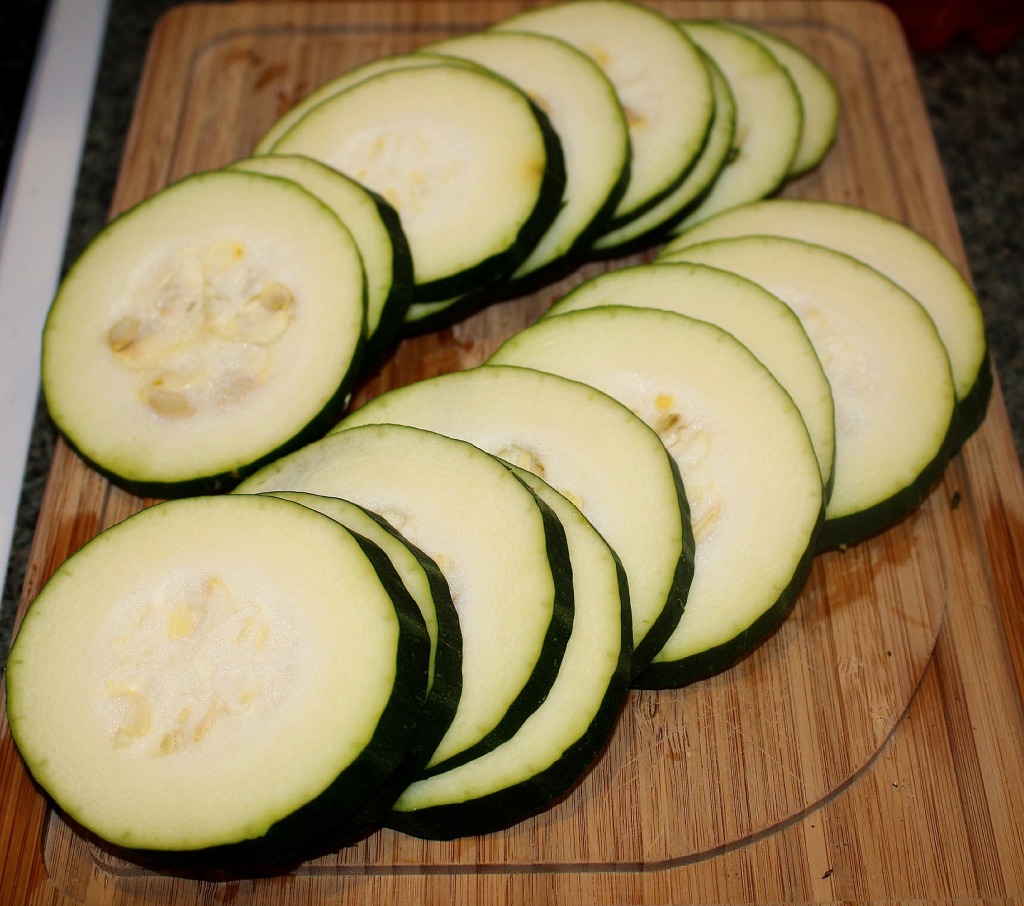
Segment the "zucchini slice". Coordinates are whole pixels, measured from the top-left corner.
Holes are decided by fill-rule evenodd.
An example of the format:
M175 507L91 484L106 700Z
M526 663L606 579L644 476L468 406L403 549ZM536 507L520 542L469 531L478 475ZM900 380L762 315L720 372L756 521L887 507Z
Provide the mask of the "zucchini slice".
M399 68L425 67L441 62L426 54L414 53L397 53L373 59L338 74L311 91L282 113L263 134L253 150L253 155L277 153L275 146L282 137L308 113L322 102L375 75Z
M323 433L340 416L359 371L365 339L364 274L359 252L348 230L320 200L291 180L221 169L184 178L115 218L86 249L64 278L49 312L43 333L42 386L51 416L72 446L105 476L141 496L166 497L225 489L261 464Z
M621 305L664 309L714 323L742 341L771 372L795 401L811 436L827 496L831 487L835 454L835 413L830 384L813 345L798 317L784 302L754 283L726 270L680 262L673 264L638 265L607 272L587 280L554 303L543 316L550 317L571 311L608 305Z
M507 294L520 293L528 278L532 286L573 264L591 240L605 226L627 185L630 166L630 142L625 116L613 84L591 58L567 42L538 33L490 30L463 35L426 46L426 52L465 58L496 71L520 87L544 111L559 138L565 163L565 190L562 208L529 256L508 279Z
M158 503L103 532L59 567L27 612L7 663L7 712L15 742L37 781L76 822L143 861L162 858L194 867L266 870L316 852L343 834L346 820L403 758L424 699L429 644L421 616L380 551L320 514L290 502L269 497L223 495Z
M681 29L718 64L730 86L736 103L735 151L701 202L672 228L677 233L721 210L770 195L780 187L787 177L802 135L804 114L796 87L789 73L762 44L717 20L688 20L679 23Z
M318 161L300 156L267 155L236 161L230 168L293 179L330 207L351 233L360 254L366 278L367 336L365 364L377 361L390 351L400 334L406 310L412 298L413 280L411 254L396 212L384 199L337 171Z
M664 240L674 225L702 200L727 162L732 151L736 124L736 105L730 88L716 63L704 54L705 64L708 68L714 97L714 112L707 139L696 162L679 185L655 205L625 224L598 237L592 247L592 257L622 256L644 250Z
M973 288L945 253L919 232L889 217L858 207L842 203L777 198L765 200L725 212L679 235L661 250L658 257L669 261L676 251L707 240L750 234L785 236L823 245L860 260L888 277L921 302L933 321L949 355L957 396L957 422L953 448L962 444L983 422L993 387L992 368L983 314Z
M714 102L710 78L700 53L671 20L655 10L627 0L572 0L527 10L498 24L495 28L537 32L565 40L590 55L608 75L626 112L632 152L629 182L609 228L614 229L656 203L682 181L703 148L711 120Z
M387 823L404 832L431 839L443 839L494 832L518 822L551 805L579 781L606 743L620 712L629 687L631 626L628 616L625 576L612 550L577 508L534 474L511 467L554 511L566 529L577 603L573 627L559 673L547 697L511 739L467 763L413 783L400 796Z
M500 461L467 443L408 426L367 425L333 433L264 468L239 487L244 493L291 490L347 499L379 515L438 564L449 585L463 632L463 687L455 717L427 765L429 772L467 760L508 738L532 712L554 682L572 623L572 581L564 531L555 517Z
M821 538L822 548L849 545L889 527L913 511L927 495L948 459L951 433L955 424L955 394L948 356L933 322L917 300L877 271L855 259L822 246L784 237L745 236L709 241L678 252L677 259L729 269L760 284L787 303L798 315L818 353L832 388L836 422L836 457L834 481Z
M655 433L620 403L584 384L532 369L488 365L426 379L389 391L347 416L338 428L374 423L406 424L462 439L545 479L577 505L618 554L629 582L634 673L643 669L674 629L682 612L693 569L693 544L688 509L675 466Z
M405 760L419 761L420 768L432 754L453 719L462 684L461 665L462 655L461 628L447 582L436 564L404 538L382 518L347 500L300 492L278 491L273 496L292 501L315 510L340 523L354 534L375 544L391 561L405 587L420 611L430 643L426 698L418 720L416 737Z
M841 102L835 82L818 61L791 41L752 24L729 20L725 24L756 40L766 47L791 76L798 93L803 111L801 135L797 149L786 176L793 179L810 171L822 161L834 143L837 135Z
M722 671L754 648L788 613L809 570L822 520L824 496L818 463L805 424L790 396L744 345L719 327L677 313L653 309L606 306L545 318L510 338L493 356L493 362L539 368L591 384L624 403L657 431L678 465L689 501L695 541L695 571L683 615L676 629L634 685L643 688L678 687Z
M303 155L318 159L353 178L385 198L397 210L411 250L415 281L414 302L445 300L509 275L526 258L555 216L561 202L564 177L559 141L545 118L520 89L485 68L449 58L429 65L388 70L361 81L315 106L274 144L274 153Z
M381 518L346 500L298 492L275 492L273 496L290 500L315 510L339 522L355 535L376 545L391 563L423 618L430 645L425 698L416 720L415 730L401 762L346 821L346 836L339 843L348 843L379 827L397 798L424 767L450 725L457 707L462 684L461 669L461 630L447 583L436 564L403 538Z

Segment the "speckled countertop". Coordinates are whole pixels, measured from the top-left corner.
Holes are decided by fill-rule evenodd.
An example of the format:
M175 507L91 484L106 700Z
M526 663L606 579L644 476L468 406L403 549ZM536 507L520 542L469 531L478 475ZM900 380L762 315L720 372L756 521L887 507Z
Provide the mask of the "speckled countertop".
M991 346L1014 432L1018 455L1024 455L1024 146L1024 37L1018 38L1009 48L995 55L981 52L966 38L958 37L941 52L915 54L916 66L946 174L974 280L988 324ZM167 0L112 0L107 36L79 180L65 260L71 262L105 222L119 166L121 149L131 114L135 90L153 26L163 12L176 4ZM37 417L0 612L0 667L5 662L9 638L53 447L53 430L42 410Z

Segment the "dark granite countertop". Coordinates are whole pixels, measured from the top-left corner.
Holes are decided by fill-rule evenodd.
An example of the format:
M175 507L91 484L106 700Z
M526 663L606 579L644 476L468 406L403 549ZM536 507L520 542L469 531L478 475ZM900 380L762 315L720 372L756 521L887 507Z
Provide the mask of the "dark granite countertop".
M940 52L915 53L915 62L941 156L974 279L988 324L991 346L1014 432L1018 456L1024 451L1024 172L1024 36L999 53L989 55L977 49L967 37L959 36ZM164 11L177 4L166 0L112 0L107 36L73 212L65 262L73 260L105 222L119 166L122 145L132 111L135 90L153 26ZM42 411L38 413L0 611L0 668L5 661L9 638L53 447L53 429Z

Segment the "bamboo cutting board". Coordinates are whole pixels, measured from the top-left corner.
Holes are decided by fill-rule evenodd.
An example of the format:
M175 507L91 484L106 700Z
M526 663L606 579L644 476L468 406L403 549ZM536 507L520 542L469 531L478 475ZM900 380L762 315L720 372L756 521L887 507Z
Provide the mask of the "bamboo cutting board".
M433 844L383 830L341 853L305 864L288 877L218 883L154 875L100 845L49 806L31 783L0 717L0 904L394 903L629 904L1008 899L1024 894L1024 642L1024 486L998 385L989 415L918 513L882 536L844 552L821 555L791 617L754 655L720 676L679 691L633 692L607 751L565 802L501 834ZM116 213L182 175L242 158L276 117L318 83L358 63L497 21L528 4L513 0L344 0L182 6L165 17L154 34L113 205ZM884 6L858 2L650 0L650 4L675 17L726 16L767 27L805 47L836 78L844 109L837 144L821 168L786 187L785 195L852 202L900 219L932 237L963 269L967 267L924 107L898 23ZM359 391L355 404L399 383L480 363L506 336L532 322L550 302L588 274L632 260L590 266L535 295L496 306L452 328L408 341ZM58 445L27 577L21 613L56 566L91 536L145 504L107 485Z

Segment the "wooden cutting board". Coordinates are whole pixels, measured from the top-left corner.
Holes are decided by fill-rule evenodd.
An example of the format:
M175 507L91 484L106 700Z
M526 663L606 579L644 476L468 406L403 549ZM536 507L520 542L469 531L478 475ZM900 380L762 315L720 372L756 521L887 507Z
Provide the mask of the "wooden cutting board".
M730 671L682 691L633 692L608 750L564 803L503 833L438 844L381 831L343 852L308 863L287 877L216 883L151 874L99 845L46 803L29 778L0 717L0 904L396 903L623 904L645 903L1001 899L1024 894L1024 591L1022 587L1024 487L998 384L987 422L951 465L920 511L882 536L852 549L820 556L791 618L760 650ZM528 5L516 0L353 0L346 2L245 3L182 6L164 17L154 35L112 209L119 211L179 177L245 156L275 117L317 84L355 64L493 22ZM652 5L675 17L729 16L767 27L803 46L834 76L842 95L843 112L837 144L821 168L786 187L785 195L852 202L900 219L932 237L967 273L967 265L916 79L897 21L884 6L859 2L650 0ZM447 330L410 340L359 391L356 404L394 385L476 364L584 276L634 259L588 267L538 294L499 305ZM59 563L94 534L145 504L105 483L58 445L38 527L20 613Z

